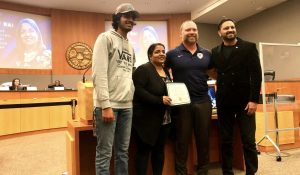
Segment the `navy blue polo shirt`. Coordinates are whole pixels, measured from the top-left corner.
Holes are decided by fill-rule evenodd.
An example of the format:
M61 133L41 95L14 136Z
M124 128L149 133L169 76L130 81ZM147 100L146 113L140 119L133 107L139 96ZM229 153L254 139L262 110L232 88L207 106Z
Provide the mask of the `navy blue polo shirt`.
M167 52L167 56L165 66L172 69L173 77L173 82L181 82L185 83L188 89L191 99L191 103L201 103L209 101L208 91L208 87L207 82L208 76L206 72L209 64L210 64L210 59L211 55L209 51L205 49L200 47L197 44L197 51L193 54L185 48L183 43L174 49Z

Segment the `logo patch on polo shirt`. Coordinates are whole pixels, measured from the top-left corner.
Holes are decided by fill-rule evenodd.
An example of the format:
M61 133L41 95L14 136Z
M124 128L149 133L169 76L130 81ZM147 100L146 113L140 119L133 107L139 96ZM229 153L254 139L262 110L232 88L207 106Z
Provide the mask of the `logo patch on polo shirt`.
M203 57L203 54L201 53L197 53L197 57L200 59L204 58Z

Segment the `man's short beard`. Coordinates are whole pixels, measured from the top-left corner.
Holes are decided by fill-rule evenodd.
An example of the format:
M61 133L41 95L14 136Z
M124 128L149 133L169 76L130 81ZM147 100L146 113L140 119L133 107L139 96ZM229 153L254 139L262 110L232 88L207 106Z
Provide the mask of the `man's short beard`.
M190 44L194 44L197 43L197 37L195 35L194 39L195 37L195 41L191 41L190 42L189 37L187 37L184 39L184 43Z
M231 42L235 40L236 38L236 36L231 38L223 37L222 37L224 41Z

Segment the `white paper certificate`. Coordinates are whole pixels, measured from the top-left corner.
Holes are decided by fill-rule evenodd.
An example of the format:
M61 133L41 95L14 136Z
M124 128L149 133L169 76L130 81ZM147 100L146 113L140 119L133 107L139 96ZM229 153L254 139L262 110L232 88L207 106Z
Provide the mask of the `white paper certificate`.
M172 102L171 101L171 106L187 104L191 103L189 93L185 84L183 83L168 83L166 84L167 86L168 96L171 98Z

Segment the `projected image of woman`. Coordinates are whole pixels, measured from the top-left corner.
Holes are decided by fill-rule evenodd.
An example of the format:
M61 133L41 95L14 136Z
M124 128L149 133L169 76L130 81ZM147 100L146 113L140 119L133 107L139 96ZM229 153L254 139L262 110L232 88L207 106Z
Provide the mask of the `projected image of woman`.
M45 44L44 44L40 30L37 24L34 20L27 18L23 19L19 22L18 36L20 37L16 40L16 46L19 59L16 63L18 67L29 68L51 68L51 50L47 49Z
M139 38L140 42L140 53L141 54L137 55L137 61L136 65L140 65L145 63L149 61L148 60L147 53L146 55L148 49L151 44L159 42L159 38L157 33L153 26L145 26L142 31Z

